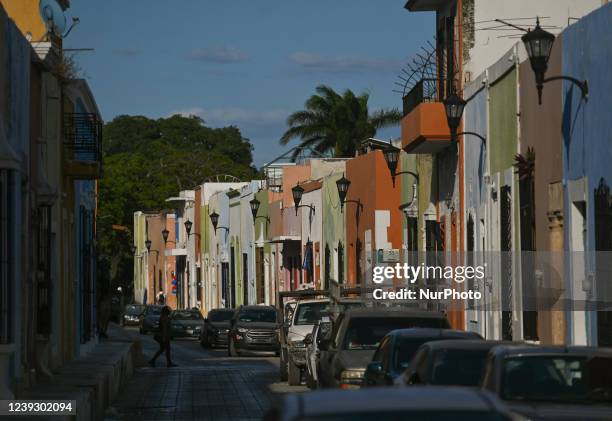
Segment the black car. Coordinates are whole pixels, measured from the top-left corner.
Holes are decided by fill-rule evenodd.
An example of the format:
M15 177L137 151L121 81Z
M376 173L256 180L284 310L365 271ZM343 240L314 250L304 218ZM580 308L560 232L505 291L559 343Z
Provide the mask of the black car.
M126 305L121 319L121 323L125 326L136 325L140 325L144 316L145 308L146 310L146 305L140 304L129 304Z
M202 347L227 346L229 330L231 326L231 321L235 313L235 309L214 309L209 312L207 317L204 321L204 328L200 336L200 342Z
M417 351L409 367L401 377L400 384L409 385L463 386L468 387L479 387L483 374L488 354L493 347L508 343L503 341L487 340L443 340L423 344Z
M163 306L157 305L147 305L144 313L140 327L140 334L146 334L149 332L156 332L159 328L159 320Z
M266 352L272 352L276 354L280 353L280 345L278 332L280 325L276 308L271 306L257 305L252 305L248 306L241 306L236 312L231 321L231 326L229 334L228 355L233 357L237 356L243 351Z
M172 313L170 319L170 332L173 337L182 337L199 338L204 327L204 320L199 310L197 309L192 309L188 310L177 310Z
M388 333L381 342L366 370L364 380L363 386L375 386L394 385L397 379L408 367L418 348L426 342L444 340L475 339L473 340L483 339L478 333L457 330L424 328L411 328L409 329L399 329Z
M319 347L321 351L317 370L319 383L323 387L339 387L347 389L360 387L363 380L366 368L376 350L387 333L397 329L417 327L442 329L451 328L444 314L436 312L420 311L395 308L351 308L340 315L335 322L331 337L319 339Z

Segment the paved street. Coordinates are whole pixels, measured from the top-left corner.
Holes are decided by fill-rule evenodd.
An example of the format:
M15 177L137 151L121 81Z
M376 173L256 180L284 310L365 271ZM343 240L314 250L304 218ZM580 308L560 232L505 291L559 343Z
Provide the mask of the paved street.
M197 341L182 339L172 342L173 360L179 367L169 369L165 367L165 359L163 355L158 359L156 368L146 367L138 368L117 399L106 412L106 420L236 420L259 419L277 394L306 391L306 387L290 387L285 383L278 382L278 357L258 356L235 358L228 357L225 349L202 349ZM131 334L142 341L144 354L148 358L156 351L157 345L150 335L140 335L134 330L130 330Z

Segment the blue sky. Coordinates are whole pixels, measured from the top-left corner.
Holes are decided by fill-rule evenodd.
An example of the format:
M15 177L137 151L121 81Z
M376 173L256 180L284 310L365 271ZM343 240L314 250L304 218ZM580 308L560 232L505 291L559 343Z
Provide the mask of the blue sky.
M393 92L394 84L405 62L433 37L434 17L431 13L410 13L403 9L404 0L217 0L106 0L102 1L72 0L69 16L78 16L81 22L65 41L65 48L95 48L94 52L79 52L77 58L91 86L106 122L120 114L143 115L156 119L176 113L198 114L211 126L237 125L254 146L254 162L259 166L283 152L277 141L286 128L285 119L292 112L300 109L319 83L327 84L338 90L349 88L356 92L369 91L371 108L401 107L401 96ZM379 132L378 138L399 137L399 127Z

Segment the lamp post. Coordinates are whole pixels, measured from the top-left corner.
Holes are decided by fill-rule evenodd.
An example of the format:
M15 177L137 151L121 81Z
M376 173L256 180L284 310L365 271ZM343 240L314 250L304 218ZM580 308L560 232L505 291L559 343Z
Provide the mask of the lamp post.
M345 203L355 203L357 206L357 215L361 211L363 211L363 205L360 200L346 200L347 193L351 183L351 181L346 178L343 173L343 177L336 181L339 198L340 200L341 212L343 212L343 208Z
M311 209L310 210L311 214L316 212L315 211L315 207L311 205L300 205L301 200L304 192L304 189L298 184L292 188L292 194L294 202L295 209L296 215L297 217L298 209L304 207Z
M150 253L155 252L157 253L157 257L159 257L159 251L154 249L155 250L151 250L152 242L150 239L148 239L145 241L145 245L146 247L148 252Z
M267 216L259 216L257 215L261 204L259 200L256 197L249 202L251 210L253 217L253 223L255 223L256 219L260 218L265 219L269 224L271 219Z
M396 176L404 174L409 174L413 176L416 180L418 185L419 177L417 173L410 171L403 171L397 172L398 160L399 162L400 149L391 146L383 152L385 160L391 174L392 179L393 187L395 187L395 182Z
M217 229L225 229L229 234L229 228L227 227L222 226L218 226L219 216L219 214L213 211L209 216L212 224L215 231L215 236L216 234Z
M581 81L575 78L568 76L557 76L545 78L546 71L548 70L548 64L550 56L555 39L554 35L542 29L538 18L534 29L528 32L521 38L527 51L532 69L535 73L536 85L538 92L538 96L539 104L542 105L542 97L543 85L548 82L555 80L566 80L572 82L581 89L582 97L587 102L589 90L587 80Z
M466 131L457 133L467 101L458 96L456 93L453 93L444 100L444 105L448 124L451 134L451 141L457 141L458 136L469 135L477 137L483 142L483 146L486 147L486 138L483 136L475 132Z

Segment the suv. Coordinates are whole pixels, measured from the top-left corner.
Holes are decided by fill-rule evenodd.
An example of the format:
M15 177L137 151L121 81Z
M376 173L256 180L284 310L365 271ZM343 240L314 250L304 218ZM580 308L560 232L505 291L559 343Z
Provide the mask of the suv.
M270 352L278 354L280 350L278 335L279 325L277 311L275 307L262 305L242 305L236 312L231 321L228 342L228 355L232 357L239 356L241 351Z
M363 379L366 367L371 360L374 353L387 333L396 329L417 327L445 329L450 327L449 323L444 314L435 312L411 310L396 308L352 308L341 314L335 323L331 336L324 339L320 339L318 344L321 351L319 360L318 375L319 384L323 387L339 387L347 389L360 387Z
M287 320L284 327L286 332L285 336L286 340L281 342L281 359L280 363L281 377L286 373L289 385L300 385L302 372L306 369L306 358L307 344L304 343L304 338L313 331L314 326L324 315L328 314L329 308L329 299L305 299L297 302L291 318Z

